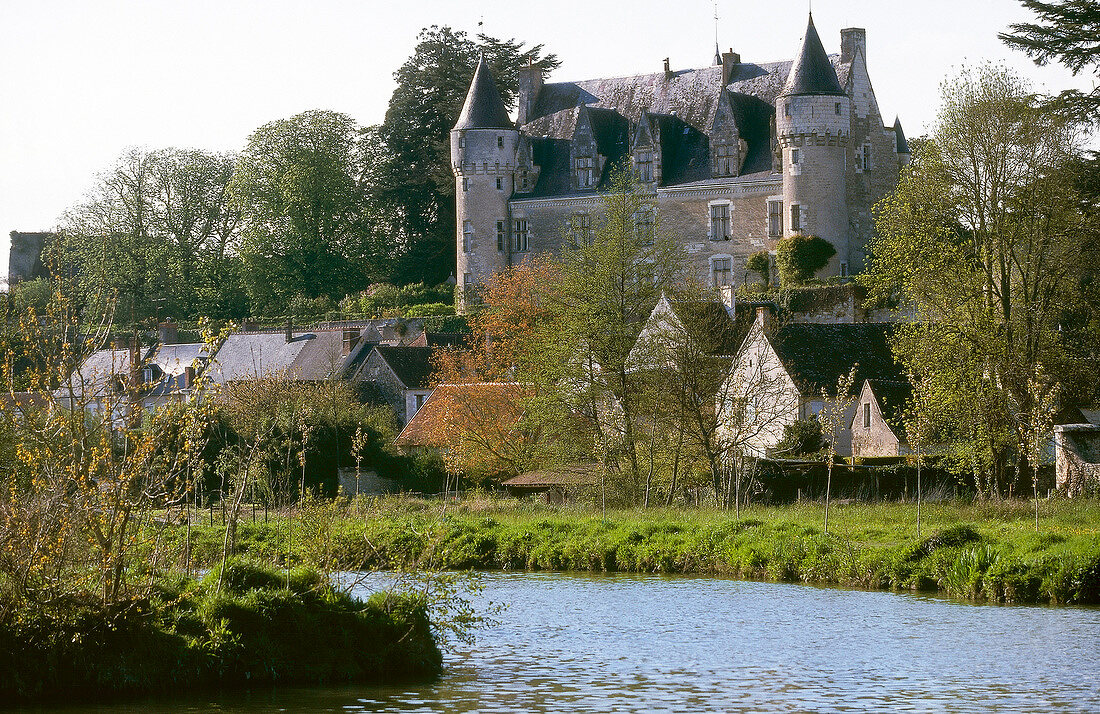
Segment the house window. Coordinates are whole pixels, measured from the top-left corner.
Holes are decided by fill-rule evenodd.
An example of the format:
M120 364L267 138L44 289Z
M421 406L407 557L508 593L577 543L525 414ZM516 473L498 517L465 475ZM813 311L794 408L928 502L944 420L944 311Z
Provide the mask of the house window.
M822 401L815 400L809 402L806 406L806 412L807 418L815 419L816 420L824 407L824 402Z
M468 178L463 178L462 181L462 189L464 192L468 191Z
M792 204L790 208L790 229L794 232L800 232L803 230L802 221L802 212L800 204Z
M503 190L503 180L501 177L497 177L496 180L496 186L497 190Z
M473 237L473 227L471 221L463 221L463 253L469 253Z
M592 157L578 157L576 160L576 167L578 186L582 188L591 187L594 183L594 163Z
M498 148L503 148L504 145L503 136L498 136L497 138L497 142Z
M500 220L496 222L496 232L497 248L498 252L503 252L505 248L505 225L504 221Z
M529 249L529 244L528 223L526 219L516 219L515 223L514 244L514 252L527 252Z
M727 144L721 144L716 147L716 175L721 176L734 176L737 172L737 151L734 146Z
M781 237L783 232L782 209L783 205L781 200L768 200L768 237Z
M648 246L653 244L654 236L654 215L651 208L645 207L634 214L635 226L635 236L640 245Z
M637 154L635 162L638 182L649 182L653 181L653 153L650 151L642 151Z
M472 273L466 272L468 273L464 273L463 285L468 288L473 285L473 280Z
M865 429L869 429L871 425L871 405L868 403L863 403L863 426Z
M840 277L848 277L849 273L849 266L847 261L841 261L839 266L840 270Z
M414 397L414 414L420 410L424 403L426 399L426 395L420 394L416 394Z
M710 207L710 239L716 241L723 240L727 241L731 239L730 220L730 204L726 203L712 204Z
M712 279L714 287L726 286L732 284L732 257L716 257L711 260L712 270Z

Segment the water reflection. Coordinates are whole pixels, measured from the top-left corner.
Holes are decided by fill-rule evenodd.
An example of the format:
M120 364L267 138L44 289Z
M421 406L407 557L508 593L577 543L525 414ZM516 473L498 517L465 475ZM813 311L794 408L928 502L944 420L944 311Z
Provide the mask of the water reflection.
M662 712L807 711L1100 711L1100 644L1100 609L974 606L933 598L698 577L602 576L515 573L486 575L484 600L510 603L498 626L480 633L476 644L449 653L443 678L430 685L293 690L94 708L101 712L345 712Z

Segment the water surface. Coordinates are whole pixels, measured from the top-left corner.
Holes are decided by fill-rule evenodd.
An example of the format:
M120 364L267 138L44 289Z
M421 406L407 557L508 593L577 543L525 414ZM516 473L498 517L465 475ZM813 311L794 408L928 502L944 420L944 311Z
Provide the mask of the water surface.
M215 711L249 714L264 712L554 712L922 711L937 712L1031 711L1100 711L1100 608L972 605L938 598L700 577L501 573L486 575L481 600L509 603L497 626L481 631L474 646L460 645L446 654L443 678L429 685L285 690L205 697L188 701L146 702L81 709L105 714Z

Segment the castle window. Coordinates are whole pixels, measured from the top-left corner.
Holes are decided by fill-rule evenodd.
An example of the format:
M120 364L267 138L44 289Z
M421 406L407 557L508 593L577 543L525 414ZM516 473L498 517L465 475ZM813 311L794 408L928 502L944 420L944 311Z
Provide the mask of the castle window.
M716 175L721 176L732 176L736 175L737 169L737 152L734 146L727 144L721 144L716 147Z
M503 190L503 180L501 177L497 177L496 180L496 186L497 190Z
M730 203L718 203L710 205L710 239L716 241L728 241L731 237L730 212Z
M505 222L501 220L496 222L496 228L497 252L503 252L505 248Z
M653 175L653 153L650 151L642 151L637 154L635 161L636 167L637 180L641 182L650 182L654 180Z
M497 142L498 148L503 148L504 145L503 136L498 136L497 138Z
M459 148L465 148L466 146L466 138L464 134L460 134L459 137Z
M802 210L800 204L792 204L790 208L790 229L794 232L800 232L803 230L802 219Z
M839 266L840 270L840 277L848 277L849 273L849 266L847 261L841 261Z
M462 189L464 192L468 191L468 178L463 178L462 181Z
M514 252L527 252L529 249L529 244L528 223L526 219L516 219L515 223L514 242Z
M473 227L471 221L463 221L463 253L469 253L473 237Z
M784 110L785 116L791 116L791 106L789 102L787 102L784 106Z
M528 176L526 173L522 173L522 187L524 190L528 189Z
M768 237L778 237L782 236L783 228L782 200L768 200Z
M801 171L801 152L799 148L791 148L789 156L790 160L789 170L792 175L800 175Z
M868 403L863 403L863 426L865 429L869 429L871 425L871 405Z
M635 235L640 245L647 246L652 245L654 240L654 214L652 208L648 207L644 207L634 214L635 226Z
M472 286L473 282L473 278L472 273L466 272L468 273L464 273L463 285L468 288Z
M711 259L711 269L713 285L716 287L732 285L732 257L716 257Z
M591 187L594 183L594 163L592 157L578 157L576 160L576 167L578 186L582 188Z
M868 143L863 145L863 167L865 171L869 171L872 169L871 150L871 145L872 144Z
M593 237L593 233L589 214L585 213L574 213L570 220L570 227L571 239L577 246L586 245L591 245Z
M841 115L841 103L836 101L835 106L835 114L837 115Z

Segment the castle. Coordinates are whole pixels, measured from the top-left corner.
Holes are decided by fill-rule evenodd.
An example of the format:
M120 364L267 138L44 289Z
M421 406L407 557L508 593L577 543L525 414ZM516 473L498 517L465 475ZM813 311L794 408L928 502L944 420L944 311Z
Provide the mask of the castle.
M745 260L754 252L774 249L779 239L801 233L822 236L837 250L821 277L845 276L862 268L872 228L871 206L896 186L899 169L911 156L899 121L885 127L866 68L866 30L842 29L840 55L827 55L811 17L795 60L762 64L743 62L736 52L716 53L712 67L674 71L666 58L664 72L629 77L546 84L537 66L520 70L517 121L511 120L483 58L479 63L459 118L450 136L457 200L457 276L459 288L475 288L496 273L534 253L555 253L570 240L592 234L601 206L599 191L608 184L613 165L629 165L650 206L635 217L638 236L652 235L654 225L681 244L700 277L717 287L746 281Z

